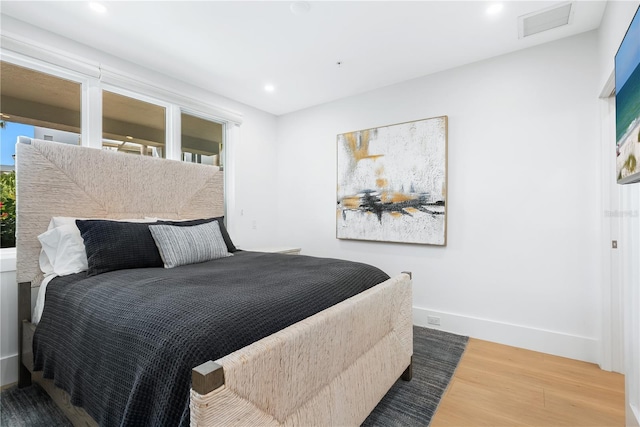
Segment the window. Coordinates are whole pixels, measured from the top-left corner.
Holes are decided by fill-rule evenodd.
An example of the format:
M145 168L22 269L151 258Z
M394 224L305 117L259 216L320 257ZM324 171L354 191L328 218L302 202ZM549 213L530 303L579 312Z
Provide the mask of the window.
M182 161L213 165L223 167L222 149L223 145L223 124L191 115L183 113L181 115L181 135Z
M1 88L0 101L2 120L8 123L16 123L33 127L32 137L59 142L70 143L76 145L80 143L81 121L81 84L48 74L26 68L2 60L0 72Z
M15 176L14 167L15 146L18 136L22 136L78 145L81 141L81 84L45 73L22 67L5 61L0 61L0 105L2 109L0 115L0 138L1 142L0 183L0 220L1 247L15 247Z
M165 157L166 135L166 109L161 106L104 90L103 95L103 148L127 153L159 157Z
M11 176L14 172L14 156L17 136L25 136L39 139L135 154L160 157L222 167L225 160L224 144L229 143L228 148L233 148L232 142L238 140L238 126L242 121L242 115L220 107L199 101L197 93L183 96L137 80L135 76L129 76L98 67L91 63L84 63L32 46L29 55L3 50L0 73L0 134L2 138L2 157L0 172L8 177L2 178L2 246L13 246L13 242L6 244L5 235L15 241L9 218L16 218L12 202L15 198ZM225 171L231 176L224 181L227 188L233 188L233 172ZM233 190L224 202L233 205ZM186 108L192 113L183 113Z

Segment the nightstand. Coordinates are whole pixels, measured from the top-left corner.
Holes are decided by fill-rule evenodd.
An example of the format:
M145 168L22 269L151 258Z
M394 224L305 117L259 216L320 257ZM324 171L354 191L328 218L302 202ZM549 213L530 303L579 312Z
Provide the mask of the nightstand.
M286 246L275 246L271 247L247 248L244 250L258 252L275 253L279 253L291 255L299 255L301 251L301 248Z

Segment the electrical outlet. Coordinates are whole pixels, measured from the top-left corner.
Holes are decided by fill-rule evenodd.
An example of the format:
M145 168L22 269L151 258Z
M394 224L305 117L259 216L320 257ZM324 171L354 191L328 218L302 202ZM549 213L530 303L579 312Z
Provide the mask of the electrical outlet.
M617 240L612 240L612 247L613 249L617 249L618 245L618 244Z
M257 220L253 220L252 223L252 229L255 230L257 229Z
M427 316L427 320L428 324L433 325L440 326L440 318L436 316Z

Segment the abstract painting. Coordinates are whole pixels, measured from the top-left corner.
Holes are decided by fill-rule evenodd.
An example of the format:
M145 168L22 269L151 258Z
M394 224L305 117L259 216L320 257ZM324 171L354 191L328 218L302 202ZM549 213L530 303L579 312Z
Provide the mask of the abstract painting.
M337 239L347 239L439 245L446 245L447 134L448 118L443 116L416 121L341 134L337 136Z

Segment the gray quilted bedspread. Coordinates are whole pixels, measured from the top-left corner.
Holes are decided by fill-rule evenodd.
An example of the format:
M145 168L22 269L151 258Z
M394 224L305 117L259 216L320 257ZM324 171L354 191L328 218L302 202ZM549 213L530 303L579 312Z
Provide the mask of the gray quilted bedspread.
M209 360L215 360L331 306L388 279L389 275L370 265L332 259L238 251L233 257L171 269L155 268L120 270L89 277L83 273L54 279L47 287L45 310L34 335L34 367L71 395L72 403L83 408L102 426L187 426L189 422L189 393L192 368Z

